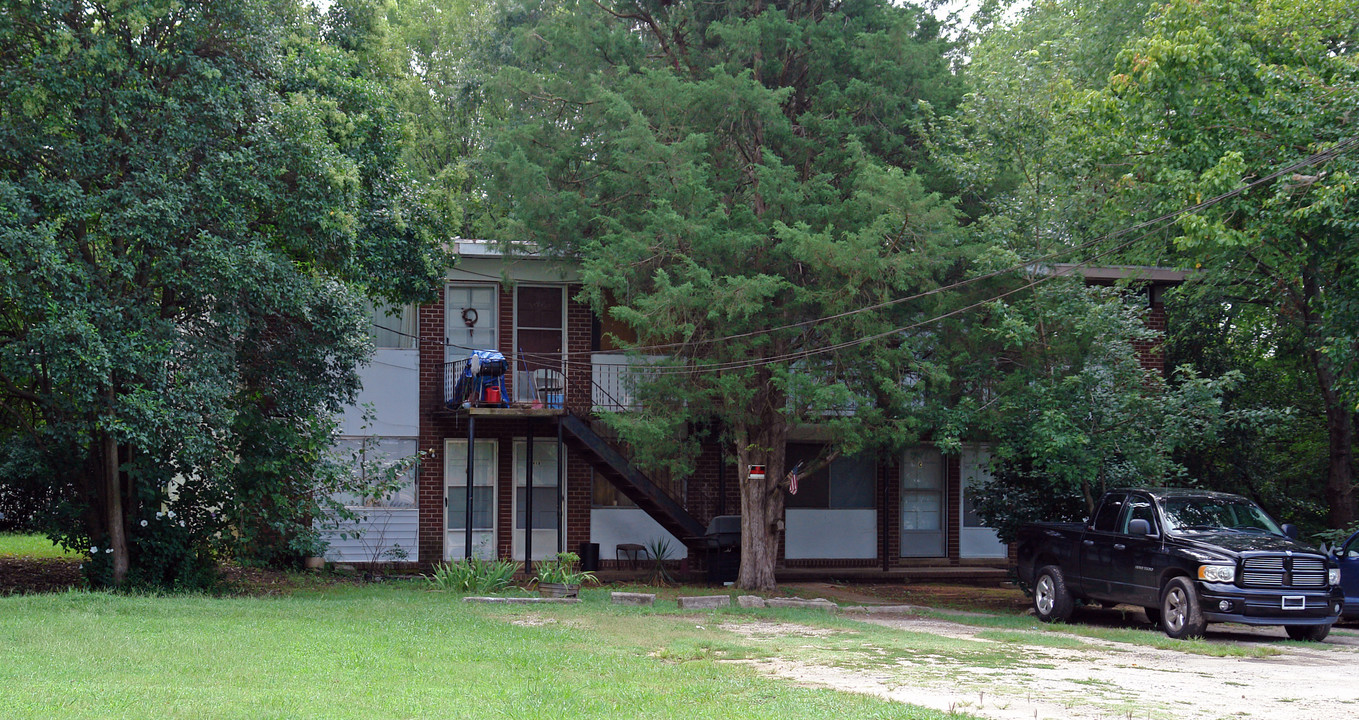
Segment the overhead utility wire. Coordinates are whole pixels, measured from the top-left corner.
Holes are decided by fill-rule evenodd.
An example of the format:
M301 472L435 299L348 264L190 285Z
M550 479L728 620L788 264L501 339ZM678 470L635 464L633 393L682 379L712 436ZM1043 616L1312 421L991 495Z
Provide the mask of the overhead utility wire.
M824 317L691 343L671 343L629 348L631 352L661 350L692 345L722 342L820 323L882 308L960 288L976 282L1023 269L1063 255L1155 225L1153 229L1094 256L1099 258L1127 247L1153 234L1169 222L1187 214L1195 213L1303 168L1331 160L1359 145L1359 138L1352 137L1339 142L1330 149L1316 153L1240 187L1180 209L1071 247L1019 264L912 295ZM648 368L645 372L659 374L685 374L746 368L814 356L870 342L947 318L1009 296L1068 273L1053 273L1024 285L935 317L871 336L829 346L748 361L730 361L691 368L657 367ZM564 365L588 365L592 363L567 359L571 354L524 353L525 357L555 362L560 356ZM1074 264L1078 266L1088 265L1088 261Z
M924 326L977 308L1069 273L1051 273L1021 286L940 315L877 334L828 346L751 360L709 364L690 368L652 367L646 371L664 374L678 374L743 369L768 364L797 360L864 344ZM1227 192L1185 208L1104 237L1113 238L1156 223L1166 224L1184 214L1199 211L1299 169L1334 159L1359 144L1359 138L1352 137L1338 143L1333 147L1292 164L1234 190ZM1077 267L1086 266L1090 261L1121 250L1153 234L1162 228L1158 226L1119 245L1098 253L1092 259L1076 264Z
M1243 186L1198 203L1098 237L1081 244L1061 249L1011 266L911 295L823 317L690 343L681 342L641 346L629 349L635 351L662 350L694 344L725 342L815 324L884 308L938 294L1013 272L1097 245L1186 214L1194 213L1297 170L1334 159L1359 143L1359 138L1352 137L1338 143L1330 149L1316 153Z

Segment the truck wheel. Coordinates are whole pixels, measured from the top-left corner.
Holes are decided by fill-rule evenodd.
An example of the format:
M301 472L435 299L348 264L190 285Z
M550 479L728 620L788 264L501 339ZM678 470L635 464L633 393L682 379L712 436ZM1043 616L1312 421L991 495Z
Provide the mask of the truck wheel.
M1290 639L1302 641L1322 642L1328 635L1332 625L1319 625L1317 626L1285 626L1286 631Z
M1157 625L1161 622L1161 612L1159 608L1148 607L1143 608L1145 616L1150 624Z
M1195 588L1190 580L1184 577L1176 577L1171 579L1163 591L1161 605L1161 626L1166 635L1172 638L1179 639L1202 636L1207 623L1203 616Z
M1045 566L1039 570L1035 582L1033 599L1036 616L1044 622L1065 621L1070 617L1073 607L1073 600L1066 587L1061 570L1054 566Z

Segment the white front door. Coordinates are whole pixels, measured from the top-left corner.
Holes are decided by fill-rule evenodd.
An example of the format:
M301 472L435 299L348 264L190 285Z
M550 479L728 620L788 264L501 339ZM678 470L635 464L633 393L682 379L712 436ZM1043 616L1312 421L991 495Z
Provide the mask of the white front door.
M920 449L904 452L901 467L901 508L900 557L941 557L946 554L944 526L945 518L945 467L941 453L937 450Z
M472 556L484 559L493 559L497 556L496 535L496 488L498 443L494 440L476 440L473 460L472 505ZM447 439L445 443L445 514L446 520L445 559L459 559L467 557L467 509L468 495L467 440Z
M561 519L557 456L558 446L555 438L535 438L533 445L533 458L532 559L539 560L550 558L558 552L558 524ZM527 440L522 438L514 440L514 472L515 490L513 504L514 530L512 540L513 559L521 562L524 558L524 542L527 523Z
M974 494L984 488L991 478L988 468L989 452L976 446L963 449L961 460L961 495L959 545L959 557L964 558L1005 558L1009 552L1007 546L999 541L994 530L986 527L976 513L974 507Z

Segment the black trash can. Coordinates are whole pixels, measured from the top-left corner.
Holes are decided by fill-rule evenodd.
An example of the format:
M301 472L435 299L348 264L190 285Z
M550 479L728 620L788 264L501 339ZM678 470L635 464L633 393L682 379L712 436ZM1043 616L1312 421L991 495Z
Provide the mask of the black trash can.
M600 547L599 543L587 542L581 542L578 549L578 553L581 559L581 569L585 571L598 571L599 567L599 559Z

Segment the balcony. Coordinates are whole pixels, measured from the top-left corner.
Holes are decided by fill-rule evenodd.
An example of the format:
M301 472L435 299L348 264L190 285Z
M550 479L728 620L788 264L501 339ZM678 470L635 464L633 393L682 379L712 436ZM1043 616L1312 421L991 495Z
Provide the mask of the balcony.
M446 362L444 368L444 406L451 410L466 410L475 414L518 414L559 414L564 410L567 387L566 375L559 370L548 368L513 371L511 367L525 367L524 363L502 358L488 365L482 360L474 368L472 357ZM490 351L478 351L477 355L490 354Z
M651 377L652 373L649 366L653 362L664 360L664 356L631 356L621 353L592 353L591 358L591 376L592 388L591 401L592 411L596 413L634 411L643 407L636 393L637 385Z

